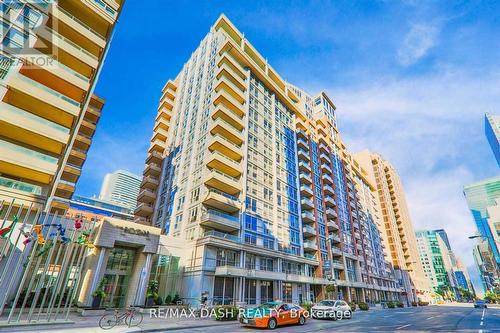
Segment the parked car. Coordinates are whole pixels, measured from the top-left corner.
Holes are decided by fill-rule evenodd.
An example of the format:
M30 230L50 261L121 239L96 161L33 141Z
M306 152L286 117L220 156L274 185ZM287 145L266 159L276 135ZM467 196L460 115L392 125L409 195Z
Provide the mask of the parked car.
M335 320L340 319L352 319L352 310L350 306L346 302L342 300L323 300L316 304L311 308L311 317L317 319L331 319Z
M274 329L278 326L292 324L304 325L306 321L306 310L295 304L279 302L268 302L254 308L246 309L240 316L239 321L241 325L262 328Z
M476 300L474 303L474 308L487 308L487 304L486 301L482 300Z

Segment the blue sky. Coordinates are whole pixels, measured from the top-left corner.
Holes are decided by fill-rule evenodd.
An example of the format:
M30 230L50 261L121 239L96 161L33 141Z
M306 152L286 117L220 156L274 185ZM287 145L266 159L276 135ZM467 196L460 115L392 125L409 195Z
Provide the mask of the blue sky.
M139 1L127 0L121 17L96 92L107 101L77 191L81 195L98 194L103 175L119 168L141 174L162 86L170 78L174 78L219 15L224 12L286 80L312 93L326 90L337 106L338 123L344 139L352 151L368 148L381 154L393 163L400 173L405 187L411 215L416 229L443 228L447 230L452 245L468 266L473 267L471 251L473 243L466 237L474 233L474 226L462 194L463 184L500 174L484 136L483 116L485 112L499 113L500 89L500 3L495 1L395 1L201 1Z

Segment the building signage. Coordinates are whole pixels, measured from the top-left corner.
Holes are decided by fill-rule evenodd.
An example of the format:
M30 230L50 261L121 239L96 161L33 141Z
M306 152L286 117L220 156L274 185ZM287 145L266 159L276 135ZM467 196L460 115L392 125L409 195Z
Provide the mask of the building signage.
M120 227L117 227L126 233L134 235L143 236L149 238L150 232L146 230L136 229L138 228L124 227Z

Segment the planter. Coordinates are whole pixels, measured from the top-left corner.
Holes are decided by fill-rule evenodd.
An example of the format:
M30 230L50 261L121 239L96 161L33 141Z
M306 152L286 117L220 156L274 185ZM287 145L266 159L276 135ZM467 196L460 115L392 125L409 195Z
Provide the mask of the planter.
M97 309L100 308L102 300L102 298L100 295L98 296L93 297L92 305L92 309L93 308Z
M155 302L154 297L147 297L146 300L146 307L150 307L155 306Z

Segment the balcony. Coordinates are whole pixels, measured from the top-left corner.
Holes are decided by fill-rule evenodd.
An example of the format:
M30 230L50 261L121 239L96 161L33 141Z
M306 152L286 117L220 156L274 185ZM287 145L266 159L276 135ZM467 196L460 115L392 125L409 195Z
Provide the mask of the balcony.
M216 95L213 103L216 107L217 106L221 104L233 112L241 118L245 115L245 108L241 100L239 100L235 98L228 92L224 90L219 90Z
M335 207L336 205L335 201L334 200L331 196L326 196L324 200L327 207Z
M333 233L329 235L329 239L333 242L331 243L340 243L341 241L340 237L336 234Z
M144 176L142 182L141 187L150 189L151 190L155 190L159 185L159 179L156 177L148 176Z
M37 35L41 37L45 43L49 44L52 42L54 46L60 49L89 66L97 70L99 64L99 60L97 56L77 44L68 38L65 37L48 26L42 29L39 29L36 31Z
M310 157L308 153L304 150L303 149L299 149L297 154L298 154L299 159L304 159L306 161L310 161Z
M69 138L69 129L25 111L8 104L0 102L0 127L4 136L53 153L61 154L64 146Z
M79 129L79 132L81 132L87 135L88 136L93 136L94 133L96 128L96 123L86 120L88 119L83 119L81 123L81 125Z
M319 145L320 152L324 153L328 155L330 153L328 148L326 144L322 142Z
M59 20L77 32L82 36L86 38L99 46L99 47L104 48L106 44L106 38L99 33L81 20L59 6L54 8L54 12Z
M220 118L231 125L237 129L237 130L242 131L244 127L244 120L239 116L235 113L226 107L222 104L220 104L213 110L212 115L212 119L215 120L218 118Z
M303 243L304 251L317 251L318 249L318 247L315 241L306 241Z
M140 202L153 203L156 199L156 193L153 191L147 188L143 188L139 193L137 199Z
M226 62L228 63L223 63L219 65L219 68L216 74L216 78L218 79L221 77L226 77L231 80L232 83L237 86L240 90L245 91L246 89L245 78L246 80L246 75L242 72L235 68L234 63L232 63Z
M323 163L322 165L321 163L321 168L323 173L327 173L332 174L332 170L330 166L327 164Z
M310 225L304 225L303 228L303 233L304 237L307 237L316 236L316 230Z
M156 128L153 132L153 135L151 141L159 140L161 142L165 142L167 139L168 135L168 131L164 129L160 128Z
M212 169L216 169L232 177L239 177L243 172L241 164L237 161L232 159L217 151L213 151L212 153L207 155L206 162L207 166Z
M314 208L314 204L312 200L307 198L302 198L301 201L302 208L308 209L312 209Z
M333 183L334 183L332 178L327 174L322 174L322 176L323 182L328 184L333 185Z
M312 184L312 179L310 174L302 173L300 173L299 179L302 184Z
M331 246L331 251L333 255L340 256L342 255L342 252L340 248L336 246Z
M301 185L300 187L301 195L311 197L309 196L313 196L313 191L311 186L305 185Z
M306 150L310 149L309 148L309 146L307 142L304 138L300 137L298 137L297 142L297 144L298 148Z
M76 135L74 143L74 147L76 147L83 150L88 151L92 142L92 137L83 133L80 132Z
M337 214L335 210L330 208L326 209L326 211L327 217L332 218L338 217L337 216Z
M210 209L202 215L200 225L220 230L227 232L232 232L240 230L240 224L239 217L230 215L220 211L212 209Z
M240 193L241 189L241 184L238 178L233 177L226 174L220 171L215 169L210 169L204 179L204 184L210 187L215 188L221 191L229 193L231 195L236 195Z
M326 194L332 195L335 195L335 192L332 186L330 185L325 185L324 184L323 189Z
M153 213L154 208L152 204L151 203L140 202L137 206L134 213L135 213L135 215L143 217L150 217Z
M162 154L158 152L154 151L153 151L149 153L148 154L146 161L147 164L152 163L150 162L155 163L159 165L162 162L163 158Z
M321 153L320 155L320 159L322 163L330 163L330 159L329 155L325 154L326 153Z
M225 212L234 213L240 210L241 204L237 197L221 191L214 189L209 189L208 193L206 197L203 201L203 204L213 207Z
M78 165L73 165L69 163L67 163L64 167L63 173L61 179L76 183L78 179L81 174L81 167L77 166Z
M309 163L306 162L302 160L300 162L299 160L298 166L300 171L305 171L303 172L309 173L311 172L311 168L309 164Z
M78 148L73 146L70 152L68 159L68 163L75 165L79 167L82 167L84 162L85 162L87 155L87 151Z
M169 120L166 119L162 117L156 119L154 127L154 131L161 129L167 131L167 134L170 127L170 125Z
M165 142L158 139L155 139L151 141L151 143L150 147L148 151L150 152L154 151L163 154L165 147Z
M338 224L334 221L333 220L329 220L327 223L327 226L329 231L333 230L334 231L339 230Z
M166 108L164 104L160 104L160 106L158 109L157 115L156 116L155 121L158 122L162 119L168 122L171 118L172 114L172 111Z
M340 260L332 260L332 267L335 268L340 269L344 269L344 266L342 261Z
M220 76L217 83L216 82L215 90L216 92L223 91L229 94L234 100L238 102L237 107L240 105L244 104L245 100L244 89L242 89L235 85L231 80L224 76Z
M11 174L24 178L46 184L48 184L57 171L57 167L58 159L21 146L16 145L6 141L0 140L0 173Z
M210 130L211 134L218 134L223 137L227 139L233 143L240 146L243 142L243 133L229 123L225 121L218 117L212 124Z
M161 168L159 164L154 163L150 163L148 164L147 164L143 174L145 176L150 176L159 177L159 176L161 173Z
M243 156L243 150L241 146L235 144L227 139L220 135L216 134L209 137L208 142L208 147L211 152L215 150L220 152L232 159L239 161Z
M241 242L241 238L239 236L213 230L207 230L203 235L203 237L215 237L221 239L227 240L233 242L239 243Z
M314 214L309 211L302 211L302 215L301 213L303 223L310 223L315 221L315 217Z
M71 126L72 123L68 123L68 118L72 122L74 117L79 115L80 111L80 103L44 85L21 74L16 74L18 75L12 76L8 84L14 89L30 96L30 97L24 99L24 103L21 105L15 105L22 109L27 110L42 117L53 121L65 126ZM62 119L56 117L60 115L61 111L67 114ZM24 98L20 96L17 98Z
M62 198L69 199L70 199L72 195L75 190L76 184L73 182L62 180L60 180L57 184L55 195Z
M0 188L6 188L31 194L37 195L41 195L42 193L42 187L25 182L20 181L0 176Z

